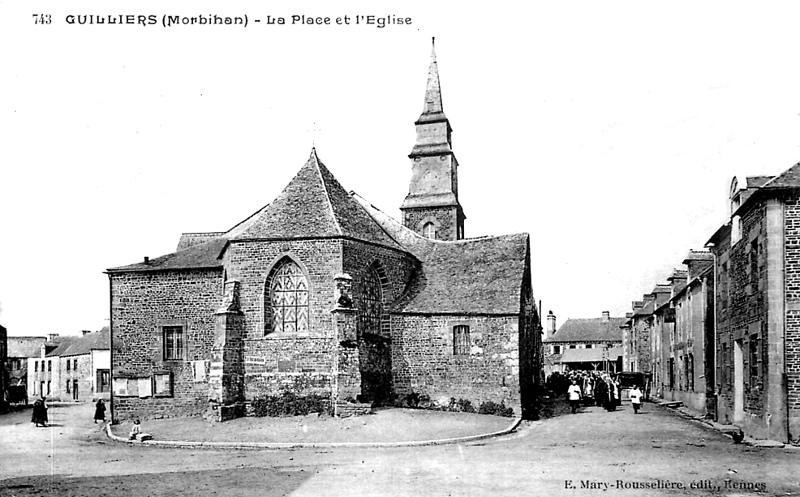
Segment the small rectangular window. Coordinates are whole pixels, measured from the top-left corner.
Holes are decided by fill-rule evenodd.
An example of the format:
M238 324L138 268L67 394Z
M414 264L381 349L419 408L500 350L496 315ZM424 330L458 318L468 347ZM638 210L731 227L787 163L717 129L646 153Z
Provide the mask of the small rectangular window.
M463 325L458 325L453 327L453 351L454 355L468 355L470 351L470 347L469 326Z
M71 384L70 380L67 380L66 383L66 393L71 393Z
M39 361L34 361L34 372L38 372L39 368Z
M163 326L163 343L164 345L163 356L165 360L180 360L184 359L183 348L183 343L184 339L182 326Z
M73 370L76 371L78 370L78 360L76 357L73 362Z
M70 364L71 364L69 360L67 360L66 363L66 370L69 371L70 371Z
M52 360L48 360L48 371L52 371ZM48 392L49 394L49 389Z
M721 357L719 363L720 372L719 370L720 385L722 388L729 387L729 379L728 368L729 362L728 344L723 342L721 349Z
M172 396L172 386L171 377L170 373L159 373L154 375L154 392L153 392L155 396Z
M751 335L749 346L750 352L749 362L750 374L750 386L756 385L760 377L759 370L759 340L757 335Z
M750 281L754 291L758 290L758 281L760 276L759 271L759 246L758 239L754 239L751 243L749 258L750 258Z

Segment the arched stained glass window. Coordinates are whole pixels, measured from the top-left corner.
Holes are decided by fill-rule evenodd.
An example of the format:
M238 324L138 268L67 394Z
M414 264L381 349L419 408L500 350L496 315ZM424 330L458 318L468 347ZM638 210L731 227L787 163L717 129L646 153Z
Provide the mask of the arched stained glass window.
M370 267L362 273L361 287L362 293L359 320L361 334L367 333L377 335L381 333L381 321L383 313L383 301L381 281L377 273L374 268Z
M436 231L435 226L433 222L427 222L423 227L422 233L425 238L432 239L436 239Z
M269 292L272 327L270 331L275 332L298 333L304 333L308 331L308 286L307 281L300 267L293 261L287 258L274 270L271 280Z

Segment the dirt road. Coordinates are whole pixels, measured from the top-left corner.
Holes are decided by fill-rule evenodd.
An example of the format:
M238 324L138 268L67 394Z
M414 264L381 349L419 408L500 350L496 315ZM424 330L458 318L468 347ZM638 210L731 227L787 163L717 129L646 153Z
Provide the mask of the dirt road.
M554 418L523 424L517 433L496 439L457 445L407 448L238 451L172 449L124 445L108 441L91 419L91 406L51 407L52 428L33 428L27 412L0 417L0 495L144 495L307 496L414 495L491 496L516 495L800 495L800 451L734 445L729 438L648 403L643 414L633 415L629 406L611 414L594 406L574 415L564 413L562 403L557 403Z

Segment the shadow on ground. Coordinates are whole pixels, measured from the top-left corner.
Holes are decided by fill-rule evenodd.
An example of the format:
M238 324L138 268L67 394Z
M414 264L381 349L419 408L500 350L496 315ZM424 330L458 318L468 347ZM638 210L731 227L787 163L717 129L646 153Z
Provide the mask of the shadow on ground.
M41 495L78 496L111 495L118 497L158 495L223 495L230 497L241 495L252 495L252 489L262 489L263 495L287 495L298 488L313 475L314 470L281 471L269 468L249 467L234 469L147 474L94 477L71 477L67 475L53 475L7 479L0 481L0 495L26 496Z

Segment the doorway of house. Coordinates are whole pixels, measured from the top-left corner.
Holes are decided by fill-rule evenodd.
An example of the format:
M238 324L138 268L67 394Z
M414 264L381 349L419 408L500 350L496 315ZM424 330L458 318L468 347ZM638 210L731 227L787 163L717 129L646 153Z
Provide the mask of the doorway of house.
M734 423L742 423L744 420L744 375L743 350L743 341L740 339L734 341Z
M76 378L74 381L73 379L73 386L72 390L73 396L73 400L79 400L79 394L78 390L79 386L78 381Z

